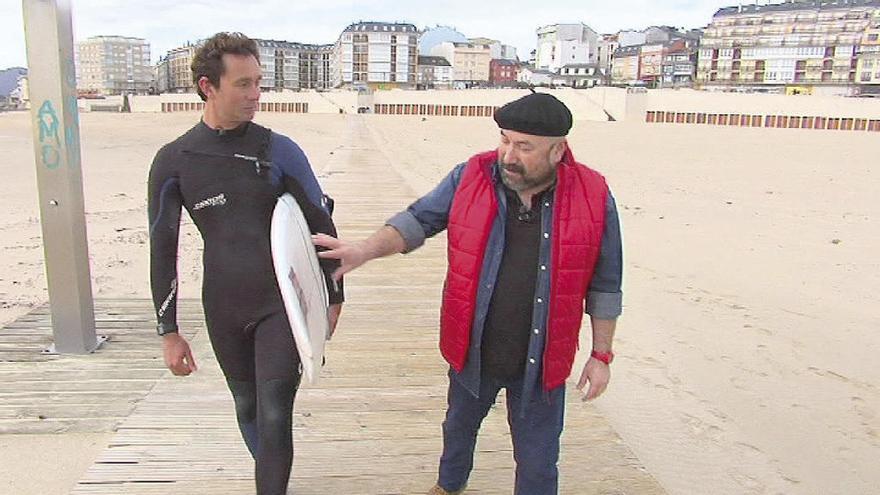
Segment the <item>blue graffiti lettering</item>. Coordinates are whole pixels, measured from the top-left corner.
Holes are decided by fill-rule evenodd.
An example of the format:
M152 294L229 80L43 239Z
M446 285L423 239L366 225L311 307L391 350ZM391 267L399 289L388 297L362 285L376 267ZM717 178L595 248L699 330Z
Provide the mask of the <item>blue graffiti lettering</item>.
M49 169L54 169L59 166L61 157L57 149L50 145L42 145L41 150L41 158L44 165Z
M39 139L42 144L40 154L43 165L49 169L55 169L60 165L62 157L59 150L61 143L59 135L59 125L60 121L54 108L50 100L45 100L38 111L37 118L37 125L39 129Z
M37 120L40 131L40 142L44 143L47 138L52 138L56 143L60 144L58 133L59 120L51 101L46 99L38 112Z

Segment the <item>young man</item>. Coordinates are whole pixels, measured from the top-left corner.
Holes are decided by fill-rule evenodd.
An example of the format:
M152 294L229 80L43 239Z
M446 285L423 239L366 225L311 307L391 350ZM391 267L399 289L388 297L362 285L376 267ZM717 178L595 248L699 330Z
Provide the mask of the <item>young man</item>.
M353 244L318 234L315 243L332 249L320 256L342 260L337 277L374 258L412 251L438 232L448 229L448 267L441 312L440 349L451 368L438 481L429 495L462 494L470 474L478 430L501 388L505 388L516 464L516 495L548 495L557 493L559 441L563 426L566 380L572 369L584 307L591 316L594 348L580 378L578 389L589 383L586 399L601 395L610 379L611 349L616 320L621 311L622 250L616 206L602 175L575 161L565 138L572 124L572 115L562 102L548 94L531 94L502 107L495 115L501 134L497 150L476 155L458 166L432 191L395 216L367 240Z
M186 376L197 369L189 345L178 332L176 317L178 231L182 206L187 210L204 239L203 303L210 341L234 399L239 429L255 461L256 492L261 495L285 494L292 464L292 410L301 375L300 363L275 277L270 248L270 221L278 196L291 191L304 212L313 232L335 233L322 192L305 154L292 140L251 122L259 104L261 72L256 43L239 33L217 33L198 49L192 63L193 78L206 107L201 121L176 140L164 146L155 157L149 174L149 211L151 250L151 285L166 364L175 375ZM332 267L324 264L329 289L331 332L335 327L344 297L340 286L329 277Z

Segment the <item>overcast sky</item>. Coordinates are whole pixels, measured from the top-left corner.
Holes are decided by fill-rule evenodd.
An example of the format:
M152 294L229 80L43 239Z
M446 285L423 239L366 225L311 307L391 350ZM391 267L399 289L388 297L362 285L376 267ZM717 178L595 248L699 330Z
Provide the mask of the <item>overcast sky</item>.
M737 5L737 1L699 0L568 0L534 1L535 7L517 7L528 2L488 0L410 1L375 0L361 1L329 0L151 0L143 1L121 0L72 0L74 35L76 40L98 35L119 35L145 38L150 42L153 61L170 49L182 45L185 41L204 38L218 31L240 31L252 37L321 44L333 43L348 24L362 20L413 22L419 29L439 25L451 26L469 37L489 37L517 47L519 56L525 59L535 45L535 28L548 24L582 22L603 34L629 28L642 28L652 25L667 25L690 28L706 26L719 7ZM0 0L0 68L26 65L25 44L21 0Z

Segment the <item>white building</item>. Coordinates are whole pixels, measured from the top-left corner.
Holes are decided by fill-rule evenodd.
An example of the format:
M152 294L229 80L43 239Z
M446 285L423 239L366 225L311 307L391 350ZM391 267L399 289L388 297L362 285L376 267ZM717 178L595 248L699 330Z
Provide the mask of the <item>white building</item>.
M598 41L597 54L597 59L596 63L603 69L610 71L614 52L620 47L617 35L603 35L601 39Z
M575 88L589 88L605 84L606 75L603 69L597 64L569 64L561 68L558 74L553 79L553 84Z
M417 82L417 65L419 33L413 24L373 22L360 22L347 27L339 37L334 47L334 60L331 79L333 87L350 86L381 88L414 88Z
M154 71L150 61L150 45L145 39L119 36L96 36L76 43L75 60L77 86L78 90L106 95L133 94L147 94L155 87Z
M453 84L454 73L451 65L445 58L437 56L422 56L420 55L418 59L418 83L420 87L427 89L437 88L440 89L450 89Z
M582 23L576 24L560 24L545 26L537 28L536 68L556 72L563 66L569 64L588 64L597 62L597 52L599 36L594 30Z
M553 78L557 76L552 72L542 69L537 69L532 66L524 66L520 71L517 79L519 83L529 84L535 86L549 86L553 84Z

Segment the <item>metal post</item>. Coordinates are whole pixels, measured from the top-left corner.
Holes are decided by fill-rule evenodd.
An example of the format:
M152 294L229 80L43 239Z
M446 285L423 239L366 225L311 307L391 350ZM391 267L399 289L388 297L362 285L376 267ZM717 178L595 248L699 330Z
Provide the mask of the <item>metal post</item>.
M45 261L54 340L54 344L47 352L82 354L94 351L104 340L96 337L85 222L80 153L80 142L70 4L69 0L23 0L31 101L31 111Z

